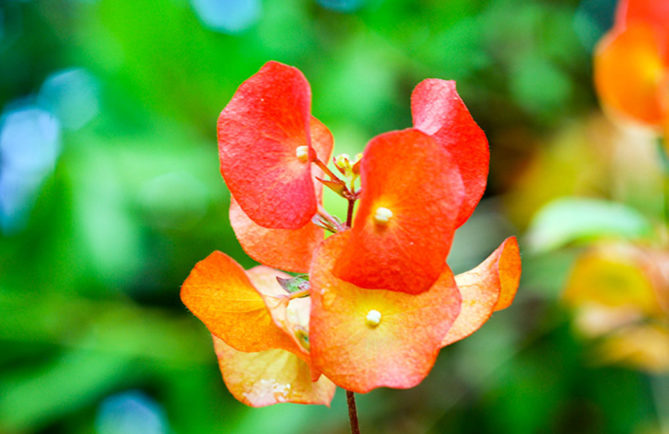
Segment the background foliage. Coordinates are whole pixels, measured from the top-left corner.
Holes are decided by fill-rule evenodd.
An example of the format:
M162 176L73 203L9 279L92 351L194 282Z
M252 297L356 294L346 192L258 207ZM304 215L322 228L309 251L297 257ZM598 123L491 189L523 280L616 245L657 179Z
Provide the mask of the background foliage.
M478 263L508 235L520 234L525 272L517 300L468 339L443 350L431 375L418 387L409 391L378 390L358 397L362 432L565 432L660 433L660 415L667 400L665 380L624 368L598 365L591 347L574 332L560 294L579 246L560 250L530 249L524 234L533 215L549 200L564 195L592 195L633 205L651 222L663 212L652 157L610 161L607 149L597 145L614 128L601 117L592 86L591 56L594 44L612 22L614 0L263 0L0 0L0 403L0 432L198 433L217 432L347 432L344 394L339 390L331 408L290 404L251 410L231 398L220 379L207 330L180 304L178 287L196 262L218 248L250 267L226 220L229 196L218 170L215 119L238 85L270 58L299 67L312 84L314 114L333 131L338 152L358 153L373 135L410 126L409 98L412 87L425 77L454 79L473 116L489 136L492 156L488 191L474 217L458 232L449 263L458 273Z

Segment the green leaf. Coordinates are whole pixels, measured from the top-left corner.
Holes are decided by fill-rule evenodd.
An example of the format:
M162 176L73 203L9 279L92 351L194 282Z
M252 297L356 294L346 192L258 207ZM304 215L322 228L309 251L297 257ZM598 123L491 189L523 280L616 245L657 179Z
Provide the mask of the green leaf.
M653 232L652 225L645 217L635 210L618 203L598 199L576 198L564 198L553 201L541 209L534 218L528 231L527 237L530 248L536 252L542 252L561 247L572 242L603 238L641 239L650 237Z
M278 277L276 278L278 282L287 292L292 293L306 290L310 289L310 284L308 275L300 275L290 278L284 278Z

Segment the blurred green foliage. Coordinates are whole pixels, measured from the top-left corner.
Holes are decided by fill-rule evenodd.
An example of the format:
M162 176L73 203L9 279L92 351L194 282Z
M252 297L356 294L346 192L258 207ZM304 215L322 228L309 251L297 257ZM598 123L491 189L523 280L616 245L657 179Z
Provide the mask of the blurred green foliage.
M220 379L207 330L179 303L179 286L194 264L218 248L248 266L252 265L235 240L227 219L228 193L218 171L215 119L238 85L270 58L299 67L311 82L314 114L333 130L337 152L357 153L374 134L410 126L409 98L412 87L427 76L457 80L459 92L490 140L492 156L488 191L479 211L458 233L449 262L458 273L478 263L506 236L517 233L500 198L512 192L515 175L542 144L541 138L597 110L590 77L591 47L612 20L612 0L375 0L347 2L305 0L257 1L257 16L247 14L232 26L234 2L222 1L221 29L205 25L193 0L0 0L0 129L12 112L29 106L53 114L58 121L56 155L37 176L39 181L21 191L13 184L0 192L6 218L10 196L22 204L10 223L3 224L0 249L0 432L175 432L180 433L347 432L344 397L340 390L331 408L286 405L250 410L231 398ZM574 252L566 251L524 256L524 277L517 301L470 338L443 350L432 374L420 386L408 391L378 390L358 398L363 432L608 432L660 432L651 379L635 372L589 365L588 350L569 330L567 315L556 301ZM90 88L45 92L45 79L73 68L95 79ZM37 158L39 142L30 154L12 158L6 149L0 162L0 184L13 158ZM82 110L81 127L66 122L75 110ZM84 99L67 98L80 90Z

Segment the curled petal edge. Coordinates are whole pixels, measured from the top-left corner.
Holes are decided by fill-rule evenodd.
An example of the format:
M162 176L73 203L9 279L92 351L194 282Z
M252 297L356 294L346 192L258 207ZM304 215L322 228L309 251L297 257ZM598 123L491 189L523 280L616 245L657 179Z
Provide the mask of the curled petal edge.
M487 258L475 268L464 273L456 275L455 279L462 297L462 303L460 313L442 341L442 346L447 346L470 335L480 328L490 317L493 312L504 309L511 305L517 291L521 274L521 261L516 237L509 237Z

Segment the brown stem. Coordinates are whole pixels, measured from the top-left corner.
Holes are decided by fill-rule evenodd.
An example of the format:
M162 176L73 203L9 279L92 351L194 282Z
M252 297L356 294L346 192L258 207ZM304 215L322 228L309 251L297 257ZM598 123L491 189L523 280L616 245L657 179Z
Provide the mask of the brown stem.
M346 222L346 226L350 228L352 225L354 207L355 203L355 199L348 199L348 205Z
M354 393L347 390L346 393L348 407L351 430L352 434L360 434L359 424L358 421L356 405Z

